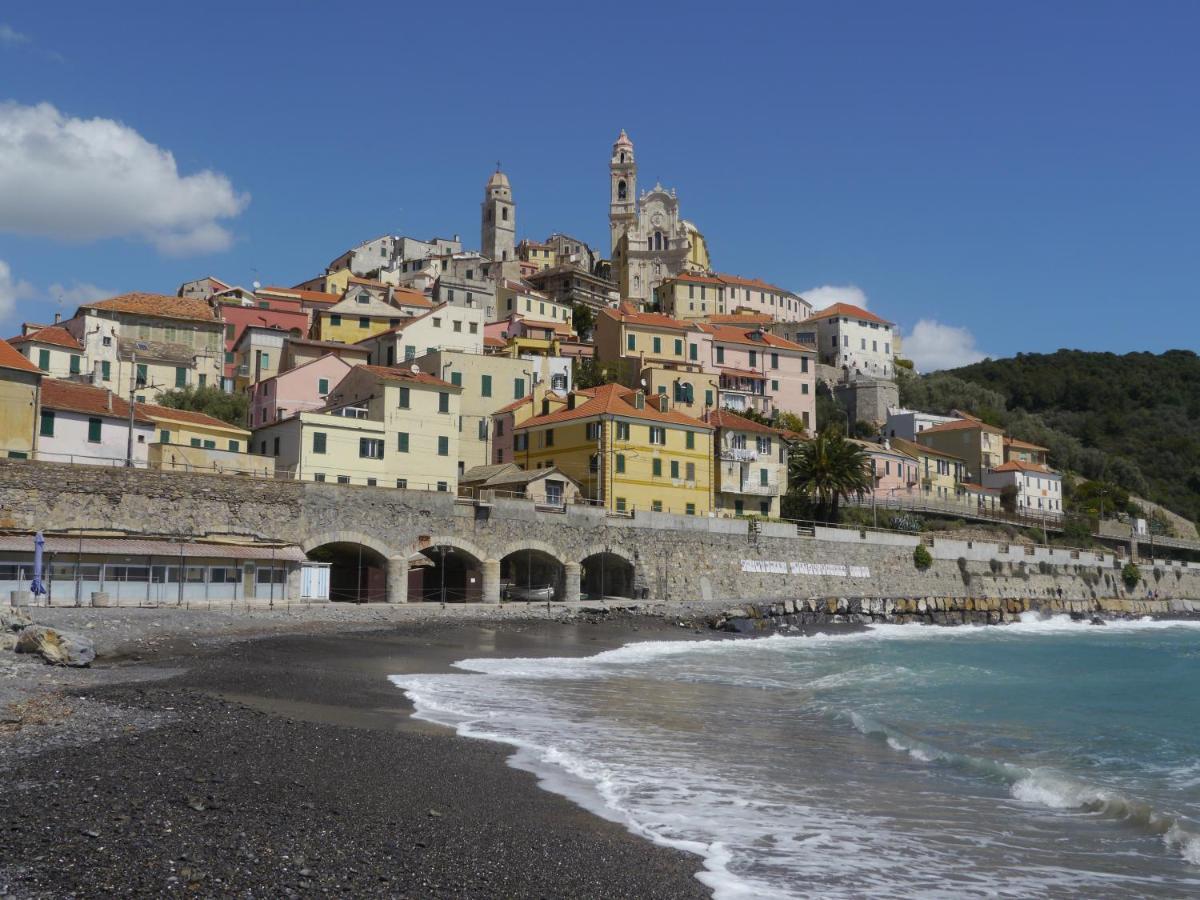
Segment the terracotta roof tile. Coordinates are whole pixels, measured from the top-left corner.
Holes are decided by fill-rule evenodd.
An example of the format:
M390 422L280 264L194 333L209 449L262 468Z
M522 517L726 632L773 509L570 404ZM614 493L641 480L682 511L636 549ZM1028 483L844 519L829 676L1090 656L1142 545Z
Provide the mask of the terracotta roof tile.
M502 414L514 411L520 408L524 405L533 402L533 395L531 394L514 401L494 411L493 415L498 414ZM544 396L552 400L563 401L565 397L555 392L549 391Z
M600 314L616 320L616 321L639 325L685 331L692 330L693 326L687 323L659 313L649 313L639 312L627 301L623 301L618 309L608 308L601 310Z
M1031 472L1046 475L1052 475L1057 476L1058 474L1045 466L1038 464L1025 462L1017 460L1012 460L1001 465L992 468L991 472L1011 472L1015 471L1026 472Z
M42 383L41 392L41 406L52 410L69 411L92 415L127 419L129 415L129 406L126 400L104 388L98 387L79 382L72 382L49 378L45 378ZM139 403L135 407L134 416L136 422L149 423L152 421L141 411Z
M5 368L34 373L42 374L40 369L26 358L6 341L0 341L0 368Z
M80 305L80 309L93 309L149 316L163 318L216 323L220 321L219 311L206 300L170 296L138 292L133 292L102 300Z
M669 424L689 426L711 431L711 425L673 410L662 412L649 402L640 410L633 405L634 390L615 384L608 384L583 391L576 391L576 395L588 398L573 409L564 408L551 413L528 420L516 427L521 428L546 425L603 415L613 415Z
M727 374L739 377L750 378L761 380L766 380L766 375L757 371L740 369L731 367L720 367L721 374Z
M989 425L978 420L970 419L960 419L931 426L918 433L918 438L922 435L933 433L939 433L962 430L979 429L995 433L1002 433L1002 429L998 427Z
M1009 437L1005 437L1003 441L1004 445L1012 447L1044 451L1048 451L1049 448L1032 443Z
M256 294L275 294L284 295L294 299L323 302L332 304L340 301L341 295L299 288L289 288L274 286L270 286L257 289Z
M810 316L808 321L826 318L840 317L855 318L880 324L893 325L895 324L857 306L846 303L836 303Z
M899 438L891 438L890 440L893 445L899 447L907 454L911 456L917 453L941 457L966 464L962 458L950 453Z
M177 409L154 404L140 403L136 408L152 420L167 419L211 427L233 430L249 434L248 430L239 426L228 423L222 420L206 414L194 411Z
M484 346L488 347L501 348L507 347L507 343L505 340L492 336L484 336L483 341Z
M701 324L697 326L703 331L712 335L714 341L733 343L793 351L812 352L810 347L793 342L766 331L759 332L757 328L743 328L726 325Z
M717 314L708 316L705 320L707 324L736 326L741 325L764 325L774 323L774 317L767 313L733 314Z
M385 380L392 381L411 382L460 390L460 387L435 376L424 372L414 372L407 368L390 367L371 365L357 367Z
M707 420L709 424L720 429L785 435L785 431L742 417L727 409L718 409L708 414Z
M75 350L83 350L82 345L64 328L60 326L49 326L32 333L9 339L8 343L15 345L28 342L44 343Z

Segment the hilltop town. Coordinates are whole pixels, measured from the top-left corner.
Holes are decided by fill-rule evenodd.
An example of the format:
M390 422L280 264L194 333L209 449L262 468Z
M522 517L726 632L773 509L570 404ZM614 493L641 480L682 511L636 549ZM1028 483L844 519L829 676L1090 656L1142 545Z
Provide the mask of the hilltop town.
M896 324L875 312L842 302L816 310L802 295L759 278L717 270L702 230L685 218L676 192L659 184L640 192L634 143L622 130L610 154L609 246L602 251L566 233L518 238L519 193L499 169L483 185L478 249L452 237L378 236L338 254L314 277L290 286L235 285L210 274L185 283L172 295L138 292L85 303L69 319L26 324L0 348L0 375L7 410L0 433L0 456L62 463L124 465L480 496L520 496L550 507L586 502L617 516L643 510L694 516L779 518L788 489L789 453L818 430L818 393L836 400L840 427L860 448L871 472L855 502L1032 517L1044 525L1063 516L1061 476L1049 467L1045 448L1006 437L1000 429L966 413L942 417L899 407L896 374L907 368ZM231 416L197 410L196 398L215 393L246 398Z

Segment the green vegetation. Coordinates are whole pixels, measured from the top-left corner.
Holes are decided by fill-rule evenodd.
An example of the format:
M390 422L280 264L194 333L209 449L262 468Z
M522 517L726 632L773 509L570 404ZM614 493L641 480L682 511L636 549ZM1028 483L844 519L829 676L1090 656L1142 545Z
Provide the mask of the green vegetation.
M1128 590L1134 590L1142 577L1139 568L1135 563L1129 562L1123 568L1121 574L1122 580Z
M918 570L923 571L927 570L932 564L933 560L931 555L927 548L923 544L919 544L914 548L913 557L914 564Z
M229 394L216 387L185 387L164 392L158 399L158 404L165 407L202 413L239 427L246 427L249 397L246 393Z
M784 500L784 515L788 518L811 518L824 522L838 522L839 503L842 498L863 494L870 489L871 480L866 456L860 447L846 440L836 427L822 431L810 441L800 444L790 457L789 478L789 491Z
M581 340L590 340L595 324L595 315L591 307L581 302L576 302L572 308L572 328Z
M1159 355L1147 353L1116 354L1061 350L1052 354L1020 354L1012 359L989 360L959 369L917 376L898 370L902 405L944 414L956 408L970 412L990 423L1004 427L1010 436L1049 447L1051 466L1103 484L1085 490L1078 510L1099 513L1100 498L1104 497L1104 513L1127 510L1130 492L1162 505L1194 521L1200 519L1200 357L1189 351L1175 350ZM1116 487L1121 493L1106 493Z

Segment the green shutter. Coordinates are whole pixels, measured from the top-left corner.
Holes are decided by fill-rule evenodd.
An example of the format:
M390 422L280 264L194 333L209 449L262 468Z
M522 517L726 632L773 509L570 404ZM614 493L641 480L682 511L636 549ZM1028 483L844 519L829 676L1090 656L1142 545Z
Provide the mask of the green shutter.
M201 440L198 438L190 438L190 446L196 448L201 448Z
M453 385L461 387L462 383L462 372L452 372L450 381Z
M240 452L240 446L239 441L235 440L229 440L228 449L232 452Z
M661 459L656 458L652 460L652 475L655 477L660 477L662 473L662 463Z
M102 420L99 418L89 418L88 423L88 442L97 443L101 442Z
M661 338L657 336L652 338L652 348L654 353L657 354L661 353Z
M689 344L689 356L690 360L695 361L698 359L698 345L694 344Z
M397 451L405 453L409 452L409 433L405 432L399 432L397 436Z
M170 444L171 440L171 434L169 430L164 429L160 431L160 443L165 444Z
M486 374L481 376L481 396L486 397L492 397L492 377Z
M624 473L625 469L626 459L624 454L616 454L616 473Z
M672 479L678 479L680 470L678 460L671 460L670 465L670 471Z
M636 349L636 342L634 334L631 333L627 335L627 349L631 351Z
M525 395L525 382L523 378L516 378L514 381L514 399L522 399Z
M680 339L676 339L674 343L675 354L681 356L683 355L683 341Z
M54 437L55 414L53 410L43 410L41 414L40 427L39 436Z
M43 371L49 371L50 365L50 351L45 349L39 349L38 354L38 367Z
M326 396L329 392L329 380L325 378L321 378L318 382L318 392L321 397Z
M69 370L70 374L80 374L81 370L81 360L79 356L72 354L70 357L70 365Z
M101 361L101 368L102 380L108 381L111 377L111 361Z
M449 394L445 392L439 392L438 409L440 413L446 413L449 409Z
M768 470L764 468L760 470L760 485L764 486L768 486Z
M449 440L447 436L438 436L438 456L448 456L448 448Z
M184 367L177 367L175 373L175 388L181 388L186 387L187 379L187 369Z
M399 390L399 408L406 409L410 407L410 389L407 387L401 387Z
M313 452L319 454L323 454L326 452L327 442L327 434L320 432L313 432Z
M686 432L686 449L694 449L695 445L695 433L690 431Z

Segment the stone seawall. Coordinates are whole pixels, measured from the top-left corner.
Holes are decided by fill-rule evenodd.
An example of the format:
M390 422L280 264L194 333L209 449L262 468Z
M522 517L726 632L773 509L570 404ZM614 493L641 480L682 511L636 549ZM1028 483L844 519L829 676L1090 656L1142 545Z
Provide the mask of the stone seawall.
M708 622L713 629L744 634L756 634L799 627L850 624L998 625L1017 621L1030 612L1046 615L1068 615L1075 619L1099 621L1109 618L1169 617L1200 618L1200 600L1122 600L1118 599L1072 600L1053 598L962 598L958 597L862 598L828 597L780 601L769 604L748 604L732 607L712 617Z
M1130 590L1121 582L1121 560L1108 552L1076 551L853 529L638 512L633 517L615 516L585 505L549 513L524 500L497 499L485 505L461 501L447 493L217 475L0 460L0 531L103 534L225 540L242 538L292 543L307 553L333 543L360 547L368 563L387 569L387 598L405 603L410 555L448 546L482 574L482 601L498 603L501 562L522 551L536 551L562 566L563 600L580 599L581 574L601 555L624 561L648 601L769 602L831 596L844 598L935 597L1130 602L1154 594L1163 600L1200 598L1200 564L1158 560L1142 563L1142 580ZM915 567L912 552L923 542L933 558L927 571Z

